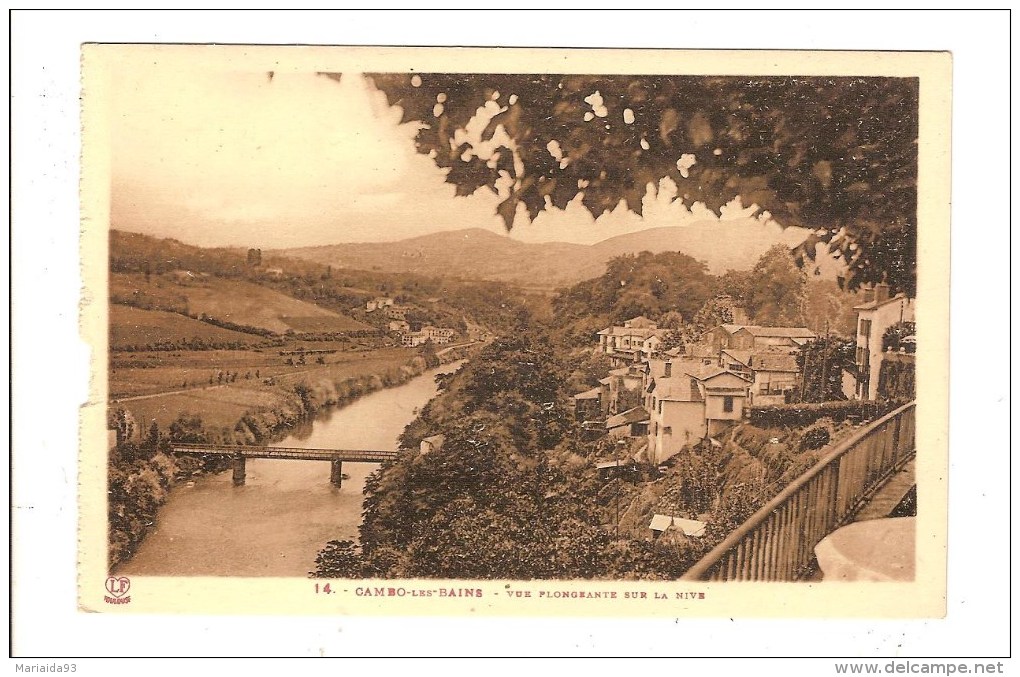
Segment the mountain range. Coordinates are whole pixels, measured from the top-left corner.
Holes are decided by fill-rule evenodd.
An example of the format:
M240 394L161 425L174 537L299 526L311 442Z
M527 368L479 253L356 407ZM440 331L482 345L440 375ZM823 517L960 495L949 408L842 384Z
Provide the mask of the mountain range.
M803 231L793 228L784 230L749 219L703 221L688 225L653 228L617 236L591 245L559 242L543 243L526 243L480 228L440 232L393 242L349 243L279 250L275 253L342 268L478 278L546 288L564 286L601 275L610 258L645 251L653 252L678 251L705 262L711 273L719 274L729 269L751 269L763 252L776 243L794 245L803 238Z

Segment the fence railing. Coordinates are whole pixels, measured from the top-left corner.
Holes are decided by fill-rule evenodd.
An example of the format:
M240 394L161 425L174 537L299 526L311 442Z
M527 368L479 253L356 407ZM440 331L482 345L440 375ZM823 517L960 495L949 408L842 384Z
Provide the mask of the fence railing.
M815 545L835 529L849 522L872 494L897 470L915 455L915 403L911 402L889 413L843 441L838 443L813 467L788 486L708 553L682 576L687 580L740 581L796 581L810 571Z

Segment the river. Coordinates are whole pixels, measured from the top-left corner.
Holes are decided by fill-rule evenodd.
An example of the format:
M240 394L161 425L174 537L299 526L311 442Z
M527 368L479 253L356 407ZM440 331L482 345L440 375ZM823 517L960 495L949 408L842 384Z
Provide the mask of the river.
M314 568L316 553L331 539L357 540L362 511L364 480L379 465L344 462L343 471L349 476L338 490L330 484L330 462L324 461L248 459L246 485L234 488L230 471L199 478L196 482L176 485L159 513L156 523L132 559L117 569L124 575L183 576L307 576ZM433 369L403 385L371 393L344 407L324 413L307 428L276 443L282 446L310 448L396 449L397 438L419 409L437 394L434 375L457 370L461 361Z

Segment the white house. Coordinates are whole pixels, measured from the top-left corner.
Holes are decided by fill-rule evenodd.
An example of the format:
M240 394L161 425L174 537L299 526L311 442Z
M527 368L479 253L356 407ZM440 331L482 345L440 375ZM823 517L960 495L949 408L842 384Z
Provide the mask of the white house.
M660 464L677 454L683 447L712 435L726 422L740 420L749 397L751 379L723 368L704 365L700 361L684 360L654 360L649 360L649 373L646 381L644 405L649 414L648 445L648 460L654 464Z
M421 333L436 344L440 345L450 343L455 333L454 329L437 327L426 325L421 328Z
M598 332L599 344L595 351L609 355L617 366L636 361L647 359L657 353L667 330L658 329L656 324L642 316L625 321L623 326L613 326Z
M871 290L866 290L867 302L854 308L858 311L858 318L856 340L856 398L874 400L878 391L878 384L883 352L882 347L882 336L888 328L900 322L913 322L915 318L915 301L902 294L889 298L889 286L884 284L878 284Z
M407 347L416 347L424 344L429 338L421 332L406 332L401 335L401 345Z

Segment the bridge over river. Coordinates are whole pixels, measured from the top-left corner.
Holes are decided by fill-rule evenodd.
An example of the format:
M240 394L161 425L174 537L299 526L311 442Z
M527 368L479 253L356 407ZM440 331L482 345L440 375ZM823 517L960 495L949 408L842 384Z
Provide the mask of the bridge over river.
M342 462L374 463L378 464L396 458L399 452L393 451L349 449L312 449L285 447L246 445L186 444L173 444L172 451L177 454L194 455L213 455L228 456L233 459L233 482L235 486L244 485L246 476L246 459L252 458L321 461L331 461L330 482L337 487L341 486L343 473Z

